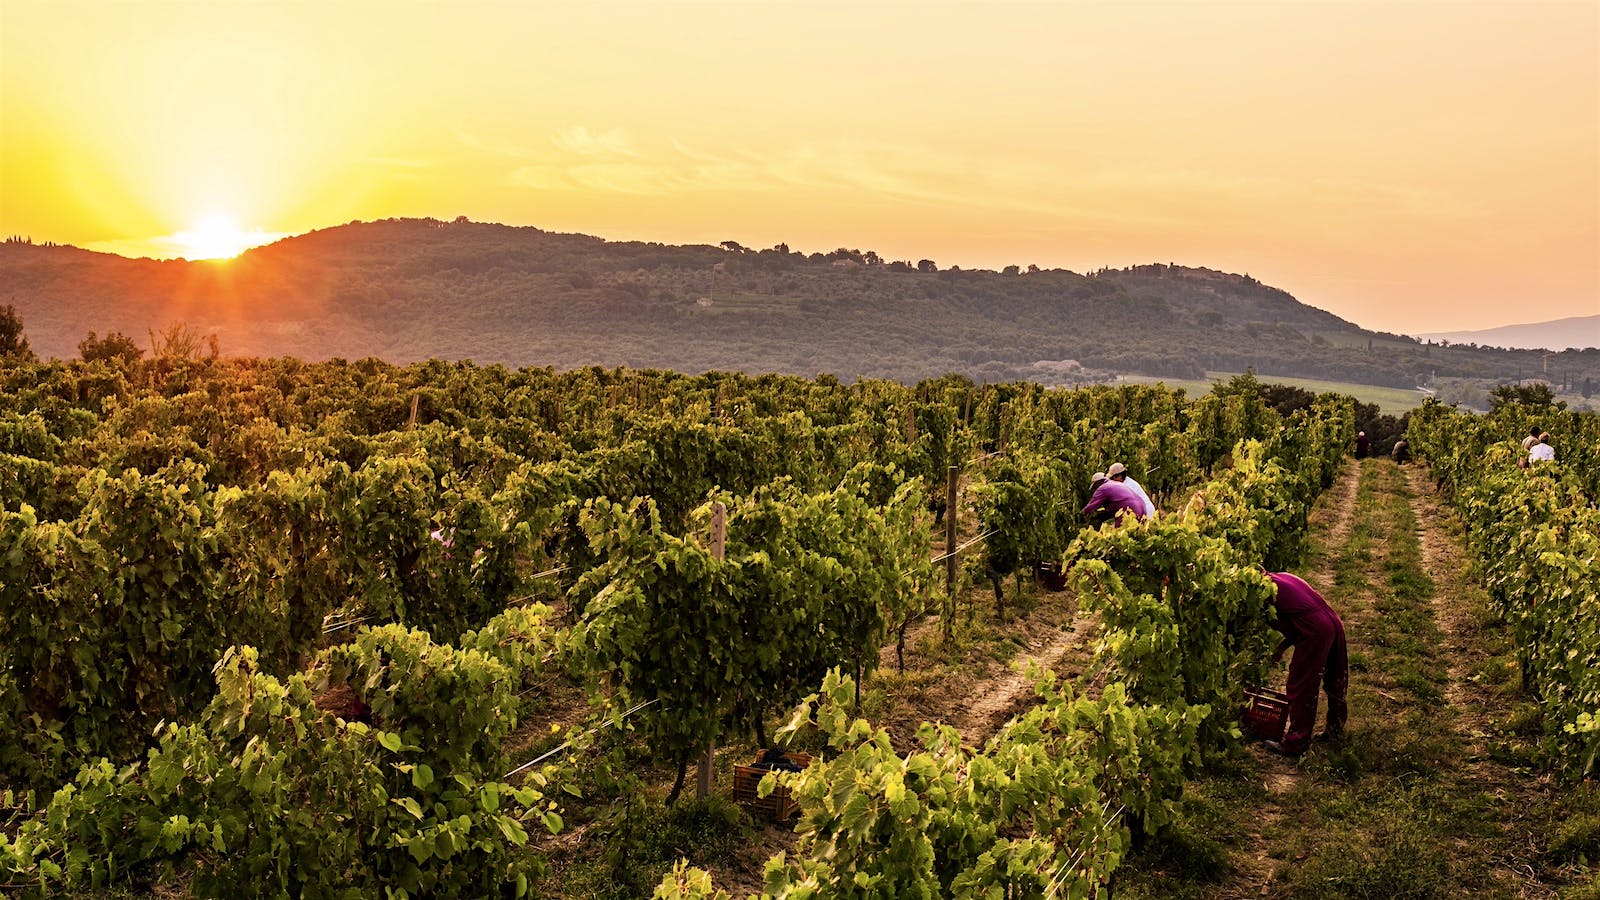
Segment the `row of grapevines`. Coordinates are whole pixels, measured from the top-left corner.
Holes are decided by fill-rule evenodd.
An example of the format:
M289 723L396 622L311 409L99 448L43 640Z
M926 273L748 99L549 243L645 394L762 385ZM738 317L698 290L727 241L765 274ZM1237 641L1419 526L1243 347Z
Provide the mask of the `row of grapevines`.
M146 473L177 456L204 463L216 484L244 484L310 455L359 467L368 439L415 427L439 426L531 463L546 461L639 437L655 422L719 422L744 431L797 412L820 429L853 428L869 432L880 446L891 436L910 446L908 459L895 460L914 475L942 476L945 465L960 463L970 446L1016 445L1029 406L1044 408L1059 422L1168 421L1185 431L1191 405L1197 421L1232 421L1228 432L1209 430L1218 454L1252 431L1261 414L1259 399L1242 395L1187 403L1160 387L1128 386L1061 392L1030 385L977 385L955 376L908 387L879 381L842 385L837 380L713 373L696 377L649 371L585 369L565 373L430 361L399 369L377 361L305 363L294 360L166 360L120 367L102 363L59 363L9 367L0 374L0 423L10 416L31 416L33 439L49 438L52 446L30 446L25 455L76 465L136 463ZM0 426L0 452L22 452L5 446L5 428Z
M132 759L155 720L188 721L185 734L213 741L211 661L237 643L257 645L250 665L264 678L288 677L317 652L324 615L453 633L494 616L532 568L568 569L585 639L608 630L633 642L586 642L584 666L609 673L650 652L649 604L609 605L590 586L642 584L673 536L696 527L702 501L718 492L735 507L736 573L714 575L744 600L766 605L767 643L721 634L724 668L744 659L759 678L725 677L703 693L710 709L692 729L658 729L671 752L700 746L814 684L824 666L844 662L864 676L887 627L904 627L921 608L917 586L926 579L927 539L915 519L915 487L900 491L885 462L930 479L975 448L1027 441L1040 407L1102 454L1130 448L1110 436L1139 433L1147 422L1089 427L1072 412L1160 417L1164 433L1260 430L1265 418L1241 396L1189 404L1158 388L1116 388L1071 394L1022 385L983 387L952 378L917 386L594 370L566 373L433 363L398 369L370 360L309 365L291 361L166 360L128 367L53 364L0 370L0 440L22 477L4 482L4 592L9 603L0 624L0 725L8 738L0 766L36 784L103 754ZM615 503L641 498L649 534L631 533ZM707 585L684 549L681 584ZM660 700L646 677L623 692ZM669 682L675 675L657 661L637 667ZM711 607L705 618L720 628L731 619ZM315 655L332 667L343 647ZM854 485L830 487L850 471Z
M1199 706L1217 713L1206 717L1194 749L1204 753L1225 747L1235 734L1228 714L1244 688L1260 684L1269 641L1267 635L1273 589L1261 568L1285 568L1299 559L1313 500L1331 483L1353 427L1353 408L1349 401L1327 397L1308 414L1299 413L1265 444L1245 439L1233 451L1234 466L1201 488L1182 515L1163 517L1138 527L1084 531L1068 551L1073 576L1089 603L1101 613L1102 652L1134 698L1180 708ZM1278 447L1278 455L1268 456L1264 446Z
M451 646L433 643L424 632L391 625L364 631L355 642L321 652L306 670L282 680L263 671L254 648L230 648L215 665L216 695L191 723L160 725L146 759L121 767L105 760L85 766L12 836L0 835L0 881L14 895L75 895L95 888L147 886L181 875L197 896L311 897L524 895L539 860L524 850L534 832L557 832L563 823L544 791L549 773L542 770L516 786L499 775L502 742L516 724L516 692L548 654L555 637L540 607L509 611Z
M1011 429L1016 445L986 468L972 490L974 503L986 541L976 561L994 584L996 605L1003 603L1002 579L1058 558L1084 523L1078 511L1090 493L1090 472L1120 460L1137 471L1146 490L1162 500L1197 483L1219 458L1207 448L1263 437L1296 442L1296 447L1274 448L1278 456L1315 469L1308 475L1319 488L1332 483L1333 469L1327 453L1305 453L1307 446L1340 448L1325 432L1346 425L1322 415L1300 417L1282 429L1279 416L1263 404L1257 392L1239 392L1226 397L1206 397L1190 406L1152 388L1117 391L1085 391L1025 394L1010 404ZM1228 475L1233 493L1247 491L1261 468L1259 444L1250 443L1243 454L1235 453ZM1261 530L1284 541L1304 529L1304 506L1288 511L1289 522L1267 522ZM1285 546L1282 551L1260 554L1268 559L1293 558L1297 546ZM1268 498L1239 495L1242 500L1265 502ZM1110 421L1087 417L1117 413ZM1156 418L1124 418L1125 413Z
M900 752L885 731L850 715L851 679L832 673L820 692L801 706L785 731L814 727L826 737L833 755L784 780L803 806L794 857L781 852L766 864L766 896L786 898L856 897L1045 896L1081 897L1108 877L1130 845L1119 818L1125 812L1159 821L1169 811L1173 785L1182 782L1181 760L1169 750L1193 742L1199 714L1130 702L1119 683L1110 684L1098 699L1080 696L1041 676L1041 704L1010 722L980 748L967 747L950 726L923 724L914 750Z
M25 503L0 512L0 661L17 685L8 702L27 711L5 743L35 747L33 752L0 760L9 775L35 785L100 754L126 758L142 744L154 721L196 713L212 695L211 669L222 650L235 643L251 643L271 672L294 671L322 640L324 617L338 608L358 609L378 621L397 621L448 634L484 621L501 609L519 582L516 557L524 552L527 519L513 522L503 503L407 457L377 457L355 472L339 464L275 474L259 487L209 489L198 466L185 462L156 472L87 470L73 489L81 505L72 519L48 521ZM428 537L433 519L453 532L459 551Z
M1254 441L1241 442L1233 457L1250 461L1243 473L1229 472L1200 490L1202 496L1220 498L1214 506L1196 501L1184 515L1081 534L1066 555L1085 595L1102 613L1102 653L1111 677L1098 699L1074 695L1046 675L1039 680L1040 705L1012 721L980 748L967 747L950 727L924 724L910 753L894 748L887 733L850 714L850 678L832 673L783 730L819 729L831 752L798 775L769 776L764 791L781 779L802 804L796 855L779 854L766 864L766 897L1090 896L1108 881L1130 844L1129 820L1145 831L1170 821L1188 766L1238 738L1230 716L1243 687L1259 682L1270 643L1267 632L1272 587L1259 568L1266 545L1255 536L1283 521L1278 511L1308 502L1321 491L1351 433L1353 410L1347 400L1329 402L1287 427L1308 429L1309 437L1281 442L1330 465L1272 458L1253 464L1262 451ZM704 874L681 866L663 880L659 897L723 897ZM1302 514L1286 523L1304 530Z
M1582 449L1569 454L1580 461L1539 462L1524 470L1516 464L1526 457L1520 443L1527 422L1564 423L1563 449L1585 441L1591 457L1600 450L1600 416L1568 414L1546 407L1507 406L1484 418L1430 402L1413 414L1407 436L1456 507L1496 613L1505 621L1520 652L1524 683L1537 696L1550 730L1559 735L1566 766L1583 774L1593 771L1600 754L1600 511L1596 507L1593 463L1584 469Z
M874 667L891 624L911 619L931 579L927 532L916 523L919 490L893 471L860 469L833 491L811 495L788 483L778 481L745 497L717 495L728 511L725 556L718 560L704 536L711 506L698 509L691 530L702 535L681 537L664 527L653 501L595 502L584 511L583 526L601 561L573 589L586 598L575 638L580 669L606 678L624 705L649 704L637 726L655 750L678 762L679 785L689 756L730 734L758 732L768 713L801 697L832 666L847 665L860 679Z
M137 468L76 467L18 455L4 489L0 656L14 683L6 702L26 711L11 739L1 766L13 777L32 783L104 753L126 759L157 719L196 712L211 694L210 665L232 643L254 644L271 671L290 671L321 642L324 617L400 622L444 634L483 622L519 590L528 564L583 571L593 561L576 519L584 501L597 497L657 496L678 522L718 484L713 471L736 487L763 484L777 471L822 472L850 456L818 461L835 443L802 422L790 422L787 451L772 436L694 425L657 430L652 437L550 463L518 463L503 480L474 477L473 462L496 456L436 428L406 434L398 451L368 453L354 470L341 460L271 472L261 483L232 488L209 483L207 469L178 453L145 475ZM32 448L48 454L48 440Z
M897 466L917 479L938 479L988 434L1024 437L1028 406L1049 405L1054 416L1094 410L1175 416L1184 405L1161 389L1141 387L1046 393L1034 385L979 387L961 378L908 387L888 383L598 370L559 373L429 362L401 369L375 361L167 360L130 365L53 363L0 369L0 444L9 477L0 480L6 526L5 613L0 613L0 660L11 677L4 703L23 712L0 763L4 778L36 784L103 753L126 760L159 718L193 714L210 698L210 663L229 644L255 645L269 671L288 673L323 642L323 621L396 622L448 634L481 622L528 589L527 574L555 570L546 593L552 598L599 562L579 520L589 500L650 497L669 532L682 533L692 512L717 488L744 496L781 477L812 493L828 490L862 461Z

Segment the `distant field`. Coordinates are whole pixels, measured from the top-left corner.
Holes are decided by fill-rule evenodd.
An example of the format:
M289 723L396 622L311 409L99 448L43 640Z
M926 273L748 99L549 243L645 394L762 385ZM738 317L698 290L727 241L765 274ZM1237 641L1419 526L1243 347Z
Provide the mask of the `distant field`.
M1375 404L1379 407L1381 413L1398 416L1421 405L1424 395L1418 391L1360 384L1276 376L1257 376L1262 382L1285 384L1320 393L1331 392L1351 395L1361 402ZM1124 376L1127 381L1152 384L1163 383L1172 388L1183 388L1192 395L1207 392L1218 382L1227 380L1240 373L1210 372L1207 380L1194 380L1132 376Z
M1392 338L1341 331L1312 331L1312 336L1331 346L1348 349L1366 350L1369 346L1375 351L1416 348L1417 342L1401 338Z

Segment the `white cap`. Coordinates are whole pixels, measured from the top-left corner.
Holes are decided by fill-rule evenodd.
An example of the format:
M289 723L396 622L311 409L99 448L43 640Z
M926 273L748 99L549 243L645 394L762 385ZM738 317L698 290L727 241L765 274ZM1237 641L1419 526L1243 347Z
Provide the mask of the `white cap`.
M1122 474L1127 471L1125 466L1119 462L1115 462L1110 466L1106 472L1107 477L1114 477Z

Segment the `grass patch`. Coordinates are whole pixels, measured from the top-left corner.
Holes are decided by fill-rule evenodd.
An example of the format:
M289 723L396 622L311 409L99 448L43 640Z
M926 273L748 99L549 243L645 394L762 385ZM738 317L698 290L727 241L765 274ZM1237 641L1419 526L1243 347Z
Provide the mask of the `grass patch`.
M1225 885L1236 872L1229 855L1243 846L1256 809L1268 799L1262 783L1259 763L1242 751L1216 758L1187 784L1174 820L1146 843L1123 868L1118 870L1115 896L1122 898L1204 898Z
M1555 836L1551 840L1546 854L1559 861L1574 861L1586 864L1600 855L1600 815L1582 813L1570 818L1557 829Z
M1410 693L1420 702L1430 704L1442 703L1445 698L1444 693L1434 679L1413 666L1403 664L1394 674L1395 685Z
M1523 702L1513 706L1504 726L1509 733L1522 737L1534 738L1544 735L1544 719L1541 707L1536 702Z
M704 802L681 801L671 809L654 800L637 798L622 807L614 816L593 826L601 852L568 868L560 876L562 895L570 897L590 897L607 900L649 896L667 870L681 857L700 867L729 865L737 856L741 841L752 828L740 810L728 800L712 796Z
M1475 661L1469 669L1468 679L1483 686L1496 689L1503 693L1507 691L1517 691L1520 680L1520 665L1514 654L1502 654L1494 656L1487 656Z
M1290 894L1302 898L1423 898L1453 895L1444 887L1450 875L1449 865L1428 837L1403 822L1395 822L1381 834L1350 834L1308 851L1306 859L1288 868Z
M1220 843L1196 829L1179 822L1152 839L1148 850L1154 867L1182 872L1188 880L1209 883L1218 882L1230 869L1226 851Z
M1575 886L1561 892L1560 897L1564 900L1600 900L1600 874L1589 875L1587 882Z

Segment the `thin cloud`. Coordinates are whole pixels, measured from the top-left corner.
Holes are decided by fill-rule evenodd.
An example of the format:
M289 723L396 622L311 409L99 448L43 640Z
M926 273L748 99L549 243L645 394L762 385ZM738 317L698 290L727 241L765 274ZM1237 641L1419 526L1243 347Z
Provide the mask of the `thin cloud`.
M709 152L669 138L658 152L645 153L620 128L598 133L577 125L558 130L552 142L561 154L546 154L509 172L507 182L514 187L543 191L571 191L647 195L716 192L732 193L839 192L934 207L995 210L1027 214L1053 221L1161 225L1179 221L1174 217L1130 213L1127 205L1109 196L1102 202L1085 202L1087 197L1133 190L1170 193L1177 184L1156 179L1135 186L1122 172L1086 177L1074 171L1015 160L987 158L922 146L851 140L799 144L774 154ZM525 151L479 145L484 151L523 157Z
M523 147L483 140L472 134L464 131L457 131L456 136L457 141L470 149L486 154L499 157L516 158L528 158L534 156L532 152Z
M1228 199L1228 206L1238 208L1241 200L1259 203L1289 203L1304 207L1337 208L1449 218L1465 218L1480 212L1463 198L1453 197L1409 185L1333 178L1295 179L1270 176L1183 169L1161 170L1134 170L1104 169L1078 179L1076 189L1119 196L1162 197L1216 197Z
M605 156L620 156L638 159L641 155L633 146L625 131L619 127L602 132L591 132L586 126L576 125L558 130L554 138L555 144L561 148L586 157Z
M608 162L578 166L566 173L581 188L594 191L646 195L659 195L683 193L697 189L695 185L686 181L680 174L665 168L644 163Z
M413 170L427 168L432 163L422 159L387 157L369 157L363 161L368 165L386 168L411 169Z
M573 183L565 177L563 168L552 165L534 165L518 167L512 170L507 180L509 185L513 187L544 191L557 191L574 189Z
M381 177L394 181L417 181L424 177L427 169L433 166L431 162L419 159L384 157L372 157L361 161L365 165L379 171Z

